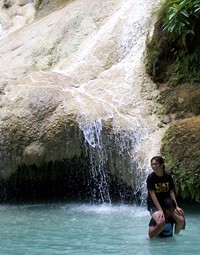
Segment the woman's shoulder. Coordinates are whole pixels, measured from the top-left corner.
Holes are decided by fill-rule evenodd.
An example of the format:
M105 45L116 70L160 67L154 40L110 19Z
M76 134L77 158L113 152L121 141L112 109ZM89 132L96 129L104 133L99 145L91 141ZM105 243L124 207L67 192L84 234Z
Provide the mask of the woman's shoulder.
M153 177L154 175L155 177L155 173L153 172L152 172L148 175L147 179L149 179Z
M169 172L165 171L164 174L164 176L166 176L170 178L172 178L171 174Z

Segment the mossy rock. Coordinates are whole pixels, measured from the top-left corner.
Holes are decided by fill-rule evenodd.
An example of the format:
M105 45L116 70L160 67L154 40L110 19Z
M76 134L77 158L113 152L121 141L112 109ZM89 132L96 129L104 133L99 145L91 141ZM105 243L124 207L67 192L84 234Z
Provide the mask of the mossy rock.
M199 67L200 57L200 34L199 30L200 22L200 18L195 15L191 17L191 28L179 35L179 36L171 30L164 29L164 18L166 18L167 13L169 9L173 7L173 2L164 1L160 8L153 14L158 18L154 26L154 32L152 36L147 39L146 48L146 71L154 82L162 83L167 82L172 84L175 86L186 82L193 83L200 82L200 71ZM180 21L180 31L185 24ZM192 21L195 17L195 27Z
M160 86L160 92L161 90L159 102L163 105L165 110L165 114L176 114L177 119L186 117L194 115L200 115L200 84L192 84L186 83L180 85L176 87L161 85Z
M173 175L175 182L177 194L184 199L190 199L196 201L200 201L200 117L195 117L176 121L171 124L164 138L162 147L161 152L164 157L167 164L167 170Z
M162 119L162 114L169 115L169 119L174 121L170 125L163 139L161 153L164 157L167 164L167 168L174 176L177 192L180 197L200 201L200 112L200 71L199 67L200 59L200 34L199 30L200 20L200 16L196 21L195 32L192 40L188 41L189 37L187 35L187 48L180 48L180 37L173 40L170 32L163 28L163 19L167 12L169 1L164 1L160 8L156 11L157 21L154 27L154 34L147 40L146 57L146 71L154 82L156 82L160 93L158 101L164 111L158 113Z

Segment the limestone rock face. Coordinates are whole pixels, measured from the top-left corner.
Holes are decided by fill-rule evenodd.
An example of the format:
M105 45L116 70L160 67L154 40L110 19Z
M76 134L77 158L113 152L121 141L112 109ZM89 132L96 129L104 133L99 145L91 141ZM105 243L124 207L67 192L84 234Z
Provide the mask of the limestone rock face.
M109 3L102 4L102 1L93 1L86 0L82 1L73 1L60 10L52 12L47 16L33 22L34 15L28 14L21 12L19 15L21 8L26 8L29 13L34 7L30 4L21 7L13 5L6 11L4 7L2 10L2 17L6 15L5 21L2 20L3 28L5 23L5 32L13 31L13 32L1 40L1 46L0 55L5 57L1 61L1 66L0 75L4 77L15 78L22 74L35 70L43 70L48 69L63 59L68 58L73 53L77 51L82 43L86 40L102 26L117 7L119 1L109 1ZM16 29L17 23L15 26L13 19L23 19L27 21L22 24L18 24L21 29ZM16 12L17 8L17 13L16 17L12 17ZM27 26L25 23L31 23ZM26 14L29 17L26 19Z
M0 156L1 160L0 179L8 180L16 172L19 166L30 166L35 165L39 167L50 162L78 158L85 155L93 171L100 171L101 178L105 181L101 171L107 167L111 174L132 186L138 183L136 169L144 170L149 159L159 148L159 144L164 128L159 129L159 121L154 112L154 106L151 99L156 96L155 85L146 77L142 63L145 46L145 39L148 33L150 24L151 10L159 1L153 3L149 0L141 2L128 0L124 1L113 0L107 1L75 0L73 1L59 1L59 8L51 7L54 11L48 10L48 2L42 6L47 9L38 15L33 3L25 3L25 1L11 1L6 8L1 5L2 29L2 35L0 39L0 86L1 90L0 111ZM17 23L18 15L22 21ZM142 172L142 179L146 174Z
M7 86L7 92L1 101L1 150L4 151L4 156L1 160L2 168L4 168L3 175L5 179L11 172L15 171L17 166L23 164L30 165L34 164L39 165L45 162L57 160L64 158L72 158L81 154L80 140L82 140L78 137L75 107L72 102L72 95L65 96L62 92L55 88L56 84L56 78L59 79L59 75L52 77L48 77L48 72L46 75L46 79L52 78L48 84L41 85L40 79L44 79L44 75L35 75L35 77L27 77L18 81L12 82L11 86ZM35 79L35 83L39 83L37 85L31 82L31 79Z
M1 27L2 25L4 31L8 33L20 28L26 25L31 23L34 20L36 11L33 5L34 4L26 4L30 2L26 0L3 0L5 1L1 1L0 5L1 13Z

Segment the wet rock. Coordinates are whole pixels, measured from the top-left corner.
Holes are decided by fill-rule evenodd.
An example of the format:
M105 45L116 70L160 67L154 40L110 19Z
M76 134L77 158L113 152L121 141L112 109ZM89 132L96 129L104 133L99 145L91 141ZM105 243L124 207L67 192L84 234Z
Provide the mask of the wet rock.
M80 163L82 158L88 164L80 170L94 170L90 175L94 175L93 181L105 185L104 174L105 172L132 187L138 186L138 171L142 171L140 176L144 177L148 159L159 148L158 144L163 133L157 125L158 119L152 107L152 102L158 95L152 91L154 87L145 73L142 61L144 54L145 37L147 34L150 15L150 9L156 5L149 0L143 4L129 1L122 2L114 0L110 1L102 1L78 0L69 2L61 8L43 17L33 21L25 19L27 23L13 32L8 34L1 39L0 56L0 81L3 85L0 106L0 159L0 179L8 180L15 177L15 172L27 167L33 170L36 165L40 171L46 171L45 167L57 161L58 167L61 162ZM27 11L23 12L27 5L21 6L19 10L13 5L9 21L19 16L23 19ZM8 23L9 32L16 27ZM57 171L66 171L57 167ZM66 170L72 169L67 165Z

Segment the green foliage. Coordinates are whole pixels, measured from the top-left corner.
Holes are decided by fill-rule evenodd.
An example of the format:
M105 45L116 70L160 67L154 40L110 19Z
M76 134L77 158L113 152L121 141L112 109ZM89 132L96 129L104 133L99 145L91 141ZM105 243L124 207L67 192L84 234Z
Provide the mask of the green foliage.
M186 165L184 159L179 159L175 160L175 159L169 152L166 147L163 151L163 156L167 165L167 170L172 174L174 181L177 195L183 199L187 199L195 201L200 201L200 174L198 170L199 165L194 164L193 166L191 161L190 163L189 161L189 165Z
M169 79L170 83L174 85L180 84L182 82L188 82L192 83L199 82L200 80L200 70L199 66L200 60L200 47L198 46L194 52L190 54L187 54L183 57L177 57L177 59L174 65L174 67Z
M173 177L175 183L176 191L177 195L183 198L184 199L190 199L196 201L200 201L200 183L199 185L200 176L198 173L194 174L191 170L187 169L181 162L177 162L170 170Z
M153 80L160 83L166 83L169 89L162 94L161 102L162 100L168 108L168 111L174 113L177 111L182 114L186 112L190 113L199 114L199 89L195 89L195 85L199 87L200 77L200 70L199 66L200 60L200 0L166 0L157 15L157 22L156 22L153 36L147 44L147 59L146 70ZM200 151L199 147L200 143L200 118L189 118L185 120L178 120L171 124L166 134L162 144L161 153L165 160L167 166L167 170L174 176L177 194L184 199L190 199L196 201L200 201ZM169 85L169 82L174 85L182 84L175 88ZM179 96L185 100L179 103ZM179 93L175 94L174 91L182 91ZM193 86L190 90L188 85ZM195 84L187 84L189 83L197 83Z
M147 57L146 70L147 72L155 82L169 82L173 85L177 85L181 83L187 82L191 83L200 82L200 71L199 67L200 59L200 29L199 31L200 23L200 0L167 0L156 14L157 16L157 21L155 25L154 35L148 43L147 41Z
M163 139L161 152L163 157L165 158L167 169L172 175L175 183L176 191L177 195L185 199L189 199L195 201L200 201L200 161L199 157L200 153L199 147L200 141L200 125L199 127L200 120L194 118L191 124L189 120L185 121L180 121L176 124L172 124L168 130L164 139Z
M166 14L163 19L163 29L168 31L172 40L173 41L177 41L178 44L184 51L187 50L187 39L192 40L194 39L196 22L200 15L200 0L170 0L172 1L167 1L167 10Z

